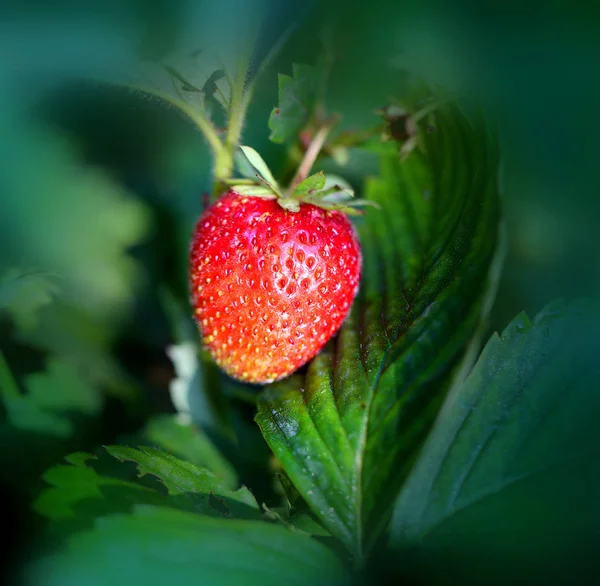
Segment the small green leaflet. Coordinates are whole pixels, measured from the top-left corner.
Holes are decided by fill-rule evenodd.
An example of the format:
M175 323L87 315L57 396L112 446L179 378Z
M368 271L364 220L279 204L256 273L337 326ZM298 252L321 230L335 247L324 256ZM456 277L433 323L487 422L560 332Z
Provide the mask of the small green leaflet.
M122 461L131 461L137 464L140 477L149 474L155 476L164 484L172 497L169 501L177 503L178 507L205 514L217 514L228 517L256 518L260 516L257 503L250 491L245 486L235 492L227 488L220 479L206 469L184 460L179 459L163 451L147 447L136 449L124 446L110 446L105 449L114 457Z
M294 198L286 197L278 199L278 204L284 209L291 212L298 212L300 209L300 201Z
M596 499L600 485L600 434L598 430L600 402L597 342L600 325L598 311L589 304L557 302L550 304L531 322L524 313L516 317L501 335L493 334L465 383L456 386L449 395L416 464L397 501L391 526L392 545L404 554L398 563L430 560L422 580L426 583L441 583L450 563L457 582L471 583L475 575L480 583L505 583L517 574L524 583L568 583L575 568L584 563L585 551L600 522L600 510ZM438 553L452 548L453 562ZM523 552L527 552L527 564L523 565Z
M319 73L317 69L306 65L294 64L292 77L279 73L278 80L278 96L279 102L277 107L273 109L269 118L270 140L276 143L284 143L296 136L302 127L306 125L313 110L317 83Z
M354 199L354 191L350 185L342 178L334 175L326 175L321 171L307 178L296 186L293 191L293 196L304 202L316 205L329 210L338 210L348 215L362 215L362 212L355 208L371 206L370 207L381 208L376 202L363 199Z
M260 176L272 189L276 193L280 195L279 185L273 176L269 168L258 152L250 146L240 146L240 148L248 160L256 170Z
M83 453L75 453L65 457L67 464L58 464L47 470L42 477L49 486L40 493L33 504L34 510L39 514L55 522L76 519L78 527L84 527L94 519L88 519L83 506L95 501L104 501L105 513L128 511L135 504L148 503L165 504L165 497L153 490L137 483L97 473L88 463L96 459L94 455Z
M88 586L130 586L135 583L150 586L163 586L167 584L189 584L231 586L336 586L347 583L348 578L339 559L325 546L305 535L266 522L217 519L157 506L139 506L130 515L111 515L98 520L93 528L73 535L63 550L27 565L24 581L31 586L63 586L67 584L84 584Z
M348 548L358 561L368 554L388 520L395 495L409 471L417 449L425 437L446 391L472 357L472 348L494 289L498 238L497 153L495 139L479 113L468 118L456 105L446 105L436 113L436 133L422 132L423 150L414 152L402 163L393 144L381 154L379 176L367 179L365 197L381 206L382 211L369 213L359 225L364 261L360 295L335 341L309 364L306 376L297 376L267 387L260 398L257 422L283 468L321 523Z
M236 193L245 196L258 197L266 199L276 199L277 195L273 191L267 187L262 187L258 185L238 185L236 184L232 186Z
M305 195L312 191L318 191L324 188L326 183L326 177L323 171L319 171L319 172L312 175L305 179L296 186L293 191L293 194L298 196Z
M68 520L83 527L97 516L117 511L129 511L134 504L160 504L209 516L257 519L261 514L255 499L247 488L232 490L210 471L185 460L181 460L164 451L146 447L136 449L124 446L109 446L102 450L97 457L89 454L77 453L67 457L68 465L57 465L47 471L42 478L51 486L41 492L34 504L35 511L55 521ZM130 472L123 462L134 462L137 466L137 477Z
M238 179L234 178L229 180L239 184L253 185L257 183L256 171L246 156L241 149L237 149L234 154L234 158L235 166L238 171L242 175L243 179Z

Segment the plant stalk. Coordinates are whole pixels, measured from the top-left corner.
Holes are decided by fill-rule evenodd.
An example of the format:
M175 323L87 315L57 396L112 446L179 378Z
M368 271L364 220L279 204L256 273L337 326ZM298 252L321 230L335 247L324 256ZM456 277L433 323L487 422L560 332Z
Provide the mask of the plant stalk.
M152 90L145 88L140 88L136 86L131 86L133 89L153 95L158 98L172 104L180 110L194 122L206 139L215 157L218 157L223 148L223 145L215 127L209 119L196 109L187 104L183 99L176 100L160 91Z
M300 183L307 178L325 143L330 132L338 121L338 117L332 117L329 121L318 130L308 147L295 175L290 185L291 191Z
M236 70L235 77L232 84L231 93L230 109L227 133L225 139L223 151L217 159L215 167L215 180L223 183L232 177L234 168L234 158L235 150L239 144L247 109L249 104L249 99L245 99L246 81L247 77L251 51L251 47L246 47L241 51Z

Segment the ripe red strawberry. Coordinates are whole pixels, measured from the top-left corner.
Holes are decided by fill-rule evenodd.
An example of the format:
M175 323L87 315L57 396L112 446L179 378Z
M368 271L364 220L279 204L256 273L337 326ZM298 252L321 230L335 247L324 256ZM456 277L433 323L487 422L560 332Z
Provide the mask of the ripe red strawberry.
M285 211L274 199L244 196L230 190L204 212L197 224L191 246L190 268L192 299L204 343L218 364L232 377L252 383L267 383L286 377L314 357L340 327L358 290L362 260L359 243L352 224L342 212L323 209L312 204L301 204L298 212Z

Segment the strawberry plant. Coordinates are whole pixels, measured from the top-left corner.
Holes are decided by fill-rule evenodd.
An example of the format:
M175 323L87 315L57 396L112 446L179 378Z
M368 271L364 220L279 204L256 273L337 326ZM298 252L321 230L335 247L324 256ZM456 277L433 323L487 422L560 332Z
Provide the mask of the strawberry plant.
M416 66L388 69L388 85L357 124L350 99L329 100L344 45L341 23L310 22L311 58L294 59L309 33L292 27L275 39L257 6L227 2L227 9L241 11L224 44L219 11L184 2L178 28L151 19L143 35L122 31L93 35L70 39L82 49L74 61L50 59L29 77L11 78L5 127L18 127L0 182L7 191L4 231L20 246L7 248L0 276L0 386L3 483L25 504L33 538L13 566L22 584L273 584L332 585L373 583L484 584L562 580L589 561L584 544L593 542L600 510L590 496L599 485L596 422L600 409L596 380L597 309L593 301L553 301L530 319L522 312L491 335L489 326L507 247L501 197L501 135L489 112L469 96L442 86ZM147 192L133 179L104 173L31 115L47 106L28 97L33 86L49 95L48 78L72 84L91 79L95 89L125 87L136 108L146 103L165 155ZM184 191L182 177L190 177L191 206L161 200L172 189ZM45 221L27 223L27 196ZM38 174L27 173L26 152L35 155ZM186 153L175 163L168 157L179 148ZM164 129L181 125L175 139Z

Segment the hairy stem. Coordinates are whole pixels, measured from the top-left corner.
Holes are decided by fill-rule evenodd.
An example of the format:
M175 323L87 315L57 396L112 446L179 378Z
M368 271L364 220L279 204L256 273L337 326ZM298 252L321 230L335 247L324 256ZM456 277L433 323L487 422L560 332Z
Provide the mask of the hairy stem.
M250 59L251 52L250 47L245 47L241 52L237 65L234 79L232 80L230 110L229 115L228 127L223 151L218 159L215 168L215 179L220 182L225 182L230 179L233 173L235 150L239 144L246 113L249 103L249 98L245 98L246 81Z
M219 154L223 149L223 145L216 129L208 117L189 105L182 99L175 100L170 96L160 91L146 88L139 88L133 85L132 88L144 93L148 93L175 106L193 121L202 133L207 141L212 151L215 158L218 158Z
M318 130L308 147L305 154L291 183L290 188L291 190L308 177L309 174L323 147L329 134L339 119L336 117L332 117L329 121Z

